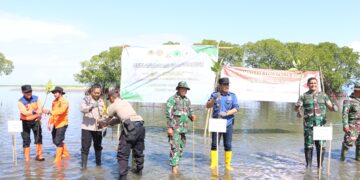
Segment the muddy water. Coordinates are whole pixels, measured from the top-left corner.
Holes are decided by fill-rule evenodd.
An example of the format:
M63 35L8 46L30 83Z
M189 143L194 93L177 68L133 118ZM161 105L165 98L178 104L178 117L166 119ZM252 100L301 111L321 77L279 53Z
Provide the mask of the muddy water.
M316 168L306 170L303 149L302 121L296 118L296 114L292 111L293 105L289 103L247 102L240 102L241 109L236 118L233 139L233 166L235 170L231 172L224 171L223 148L220 149L219 163L220 163L218 176L209 170L209 152L210 146L208 142L209 138L204 138L203 133L206 114L204 107L200 106L195 107L199 120L195 125L195 134L194 138L191 130L187 137L187 145L180 163L180 176L171 176L171 169L168 164L169 148L165 128L164 109L161 104L133 104L138 112L145 118L146 134L145 167L142 176L136 176L130 172L127 179L257 179L318 179L318 172ZM118 179L118 168L116 159L117 139L117 128L108 129L107 134L103 141L103 164L100 168L95 166L94 152L91 148L87 171L80 170L80 135L81 114L78 110L79 103L83 96L83 92L67 92L66 97L70 102L70 123L66 135L65 141L68 145L71 156L69 160L64 160L62 164L56 165L52 163L54 159L55 147L52 143L50 133L45 126L47 117L44 117L43 130L44 162L38 162L34 160L35 154L34 144L31 145L31 163L25 163L22 154L22 140L19 132L16 136L17 164L13 163L12 152L12 134L7 132L7 120L18 120L18 112L16 104L21 95L20 91L16 90L12 87L0 87L0 150L0 179ZM328 145L322 173L322 179L355 179L360 176L360 162L355 161L354 148L350 150L345 162L339 162L342 136L339 113L328 113L328 119L334 123L334 139L332 143L330 176L327 175L328 167ZM45 107L49 108L53 98L50 94ZM45 96L44 92L35 92L34 94L40 96L44 102ZM314 151L313 166L316 167L316 157Z

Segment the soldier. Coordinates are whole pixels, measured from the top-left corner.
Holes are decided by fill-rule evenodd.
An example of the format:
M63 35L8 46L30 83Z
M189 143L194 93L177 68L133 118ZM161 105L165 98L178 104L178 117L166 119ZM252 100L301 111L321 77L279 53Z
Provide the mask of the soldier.
M343 101L343 110L342 115L343 129L344 133L345 131L344 140L342 144L341 157L341 161L344 161L345 159L346 154L349 148L353 146L354 142L356 145L356 152L355 159L360 162L360 82L357 82L355 85L353 94L349 97L349 99Z
M145 142L144 144L145 134L144 121L142 117L136 113L130 103L119 98L119 93L116 89L108 92L108 99L111 104L108 108L108 112L109 118L98 122L100 128L108 126L112 126L120 123L122 126L122 130L121 135L119 139L118 151L117 156L119 167L120 180L126 180L128 171L128 161L131 149L132 150L136 165L135 169L132 169L132 172L141 176L144 163L144 156L143 152L145 148Z
M301 107L304 107L304 119L303 123L304 127L304 139L305 143L304 144L305 148L304 148L306 164L306 167L311 167L314 141L313 140L313 127L320 126L324 126L326 123L326 107L332 111L337 111L337 106L331 102L328 96L324 93L318 91L318 82L316 78L312 77L308 79L307 83L309 90L299 97L298 101L295 105L295 110L298 114L298 117L302 117L300 111ZM322 144L321 165L324 158L325 150L324 141L315 141L315 144L317 152L317 159L318 169L320 166L320 148Z
M170 164L172 167L172 173L177 175L178 171L177 167L182 154L183 150L186 144L186 134L188 131L187 127L187 123L189 119L194 122L196 120L196 116L193 113L190 100L186 95L188 90L190 89L185 81L180 81L176 88L177 92L167 100L166 108L167 128L167 132L169 140L171 150L170 151Z
M225 157L225 164L226 170L234 170L231 166L232 154L232 141L233 127L235 118L234 114L239 111L239 107L236 95L229 91L229 79L226 77L220 78L218 82L219 86L219 92L213 92L206 105L207 109L213 107L213 111L212 118L223 118L227 120L226 133L219 133L219 137L223 136L224 141ZM211 154L211 167L212 169L216 167L218 163L217 141L216 143L217 135L213 131L212 135Z

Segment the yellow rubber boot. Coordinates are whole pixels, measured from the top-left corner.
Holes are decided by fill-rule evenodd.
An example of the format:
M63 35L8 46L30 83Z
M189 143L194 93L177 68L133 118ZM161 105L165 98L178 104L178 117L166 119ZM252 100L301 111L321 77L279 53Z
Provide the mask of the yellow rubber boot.
M225 151L225 164L226 170L228 170L232 171L233 169L231 166L232 155L232 151Z
M62 157L65 158L69 157L70 155L68 151L67 146L66 144L63 144L63 148Z
M211 164L210 168L216 168L218 164L218 151L216 150L211 150Z
M25 161L30 161L30 147L25 147L27 148L23 148L24 153L24 157Z
M63 147L57 147L56 150L56 154L54 162L55 163L61 162L62 155L63 149Z
M42 150L42 144L36 144L36 156L35 160L40 161L44 161L45 160L42 155L43 151Z

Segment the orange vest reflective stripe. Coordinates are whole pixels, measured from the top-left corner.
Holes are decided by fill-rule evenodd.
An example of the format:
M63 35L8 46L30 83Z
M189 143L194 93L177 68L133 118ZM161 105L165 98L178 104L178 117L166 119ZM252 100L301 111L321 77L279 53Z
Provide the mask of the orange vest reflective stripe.
M37 102L38 104L38 97L33 95L31 99L29 100L24 97L20 98L20 100L19 100L25 107L27 111L37 111L39 107L38 108ZM23 120L30 120L28 121L35 120L38 116L35 114L27 114L29 115L22 114L20 111L20 119Z

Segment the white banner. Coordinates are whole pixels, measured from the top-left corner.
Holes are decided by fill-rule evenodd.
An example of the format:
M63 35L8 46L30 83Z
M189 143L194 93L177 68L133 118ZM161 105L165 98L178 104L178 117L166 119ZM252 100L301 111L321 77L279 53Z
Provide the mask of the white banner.
M238 67L224 66L222 70L221 77L229 77L230 81L230 91L234 92L239 100L271 101L280 102L297 102L299 95L304 93L304 92L308 91L307 82L308 78L313 77L317 78L319 83L318 85L318 89L321 90L320 80L320 76L318 71L308 71L304 72L298 71L290 71L278 70L264 69L248 68Z
M187 94L193 104L205 104L213 89L215 74L211 70L214 61L217 61L218 57L218 51L216 46L191 46L169 45L149 48L135 47L128 47L123 49L121 63L122 68L121 83L121 97L126 100L134 102L144 102L165 103L170 96L175 94L177 85L179 81L186 81L190 89Z

